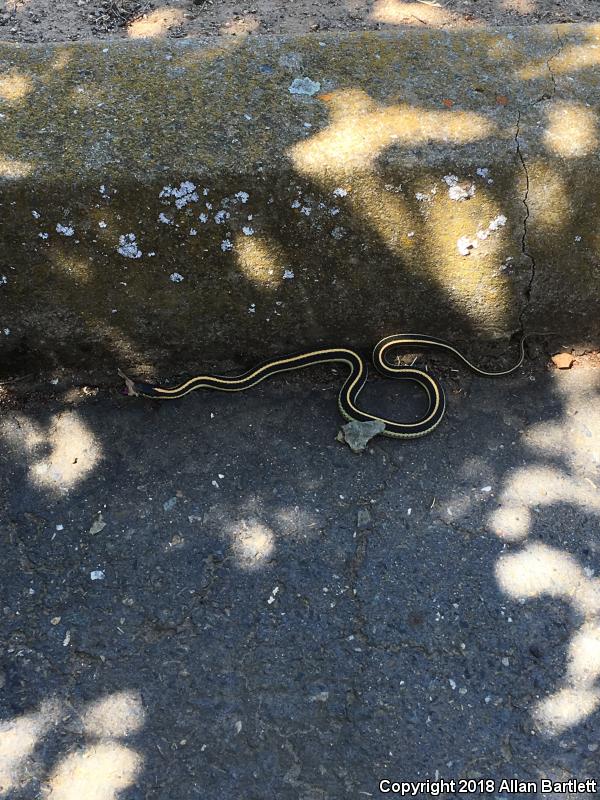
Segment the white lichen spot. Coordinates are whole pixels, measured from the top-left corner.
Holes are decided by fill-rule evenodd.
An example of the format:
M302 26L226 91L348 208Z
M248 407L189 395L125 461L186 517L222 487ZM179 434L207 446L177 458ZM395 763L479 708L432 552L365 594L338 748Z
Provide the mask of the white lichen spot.
M208 221L208 217L205 213L201 213L198 218L200 222L204 224L205 223Z
M32 210L32 215L35 219L39 219L41 215L40 214L38 211L34 210Z
M221 209L215 214L214 219L215 223L220 224L224 223L230 216L229 212L225 210Z
M256 308L254 303L252 303L249 307L248 309L248 313L254 313L256 312Z
M448 191L448 194L451 200L460 201L467 200L474 196L475 192L475 184L458 184L450 187Z
M189 232L190 237L191 236L195 236L197 235L197 231L195 228L191 228Z
M307 216L310 216L311 212L311 208L307 206L303 206L300 210L301 213Z
M299 208L301 207L301 203L297 200L293 200L291 204L291 208Z
M430 196L428 194L420 192L416 192L415 194L415 198L420 202L426 201L430 200Z
M170 225L173 224L173 220L171 219L166 215L162 212L160 212L158 218L158 219L161 223Z
M233 245L231 241L228 239L226 239L221 242L221 248L223 252L230 251L233 249Z
M320 91L321 85L319 81L314 81L307 77L295 78L290 85L288 89L289 93L299 95L313 96Z
M203 195L206 196L208 195L209 191L209 189L208 188L204 188L203 191Z
M470 251L477 245L470 237L466 236L461 236L457 242L457 247L459 252L462 256L466 256L470 255Z
M189 203L198 201L198 195L196 191L196 186L190 181L185 181L180 183L179 187L164 186L158 197L167 198L171 197L175 198L175 204L178 209L185 207Z
M494 231L501 227L505 226L507 221L507 217L503 215L499 215L491 221L488 227L489 231Z
M0 285L4 285L7 284L7 277L3 275L3 276L0 277Z
M175 283L183 282L184 278L181 274L178 273L178 272L174 272L169 276L171 281Z
M339 240L345 236L346 234L346 229L340 226L336 227L332 230L331 235L334 239Z
M108 195L105 185L101 185L99 191L102 196L105 197Z
M38 232L38 237L44 240L46 240L49 238L49 234L46 232L40 232L39 234Z
M103 229L107 227L107 223L103 220L98 223L99 227Z
M57 223L56 227L56 231L61 234L65 236L70 237L74 235L74 231L73 227L69 226L62 225L61 223Z
M444 182L450 187L451 187L457 184L459 180L458 176L454 175L447 175L443 177Z
M574 239L576 243L577 242L581 242L582 238L580 235L576 235Z
M156 255L156 253L155 251L151 251L147 253L148 258L149 257L152 257Z
M242 229L243 233L247 236L251 236L254 234L254 230L252 227L248 226L244 226Z
M207 202L205 205L205 206L208 210L212 210L213 206L211 203Z
M235 193L235 197L243 204L247 203L247 202L249 198L249 194L243 191L242 191Z
M286 279L293 279L294 277L294 273L291 269L287 269L284 271L283 278Z
M140 258L142 254L141 250L139 250L134 232L119 236L119 246L117 249L120 254L125 257L135 259Z
M347 196L348 192L347 190L341 187L339 187L333 190L333 196L339 197L343 197Z
M476 169L476 174L481 177L484 178L488 178L490 173L489 169L485 167L480 167Z
M11 335L10 334L11 332L9 328L5 327L4 329L3 327L3 332L5 336Z

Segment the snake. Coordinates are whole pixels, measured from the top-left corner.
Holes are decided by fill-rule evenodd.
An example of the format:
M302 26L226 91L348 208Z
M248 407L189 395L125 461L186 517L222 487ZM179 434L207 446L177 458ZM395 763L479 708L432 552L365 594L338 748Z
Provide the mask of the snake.
M244 391L277 374L327 363L338 363L347 366L349 373L339 392L338 405L342 417L349 422L380 422L385 426L380 435L398 439L416 439L434 431L441 422L446 410L446 399L443 387L438 379L421 367L391 363L389 353L399 348L410 351L437 350L455 357L477 375L493 378L506 376L516 371L523 363L525 356L524 340L532 334L522 335L518 361L508 369L492 372L481 369L472 363L450 343L440 338L426 335L406 333L388 336L380 340L373 349L372 358L376 370L386 378L406 380L418 385L427 394L428 406L426 411L415 423L388 419L358 408L358 398L367 381L368 371L365 359L353 349L342 347L325 347L298 354L269 360L239 375L230 377L210 374L204 374L192 377L177 385L169 387L134 381L119 370L119 374L126 380L126 394L158 400L177 400L196 390L205 389L228 392Z

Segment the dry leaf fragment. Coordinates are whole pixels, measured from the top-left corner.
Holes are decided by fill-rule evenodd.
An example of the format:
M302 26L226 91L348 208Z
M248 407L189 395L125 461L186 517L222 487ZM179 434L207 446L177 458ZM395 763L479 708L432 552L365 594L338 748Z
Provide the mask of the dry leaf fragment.
M552 361L558 369L570 369L575 360L574 358L570 353L562 352L552 356Z

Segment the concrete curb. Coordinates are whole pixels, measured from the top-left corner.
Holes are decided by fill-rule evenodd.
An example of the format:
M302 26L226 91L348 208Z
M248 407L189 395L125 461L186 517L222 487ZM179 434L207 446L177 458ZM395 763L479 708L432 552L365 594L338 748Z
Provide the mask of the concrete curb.
M368 348L382 335L408 329L483 343L523 329L551 328L570 340L599 340L600 236L598 232L600 27L591 24L468 31L421 30L295 38L256 37L245 41L143 41L45 46L0 45L0 187L3 228L0 261L2 370L11 372L54 365L83 369L114 364L146 374L175 372L233 356L248 360L332 341Z

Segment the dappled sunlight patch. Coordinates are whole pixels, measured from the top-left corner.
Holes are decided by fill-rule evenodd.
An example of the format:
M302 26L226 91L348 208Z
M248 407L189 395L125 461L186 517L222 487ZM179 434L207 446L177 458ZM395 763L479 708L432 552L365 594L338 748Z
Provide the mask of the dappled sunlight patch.
M518 504L514 505L509 504L505 504L494 511L490 517L489 524L496 535L500 538L507 542L516 542L521 540L527 538L531 525L531 512L527 506Z
M37 462L30 469L30 474L34 481L45 488L72 487L82 480L95 466L101 458L101 449L92 431L75 412L55 416L50 424L46 440L50 453L48 457Z
M184 20L184 12L182 9L163 7L154 10L130 22L127 26L127 33L130 38L150 38L164 36L170 28L181 25Z
M18 70L14 69L7 73L0 74L0 100L7 102L13 102L22 100L32 91L33 87L32 81L30 77L22 74Z
M600 466L600 417L597 412L600 402L598 374L596 370L580 370L568 376L561 376L561 380L555 382L555 390L562 398L565 413L560 421L539 423L528 430L525 441L526 446L547 456L559 457L567 463L572 473L582 478L583 485L592 499L597 495L597 486L593 479L597 477Z
M87 747L80 751L69 754L58 764L48 781L52 800L117 800L121 792L134 783L143 763L141 756L132 749L115 742L108 742Z
M273 288L282 283L284 268L282 260L276 251L276 244L264 235L240 233L235 235L234 246L234 253L240 270L247 279L260 286L272 286Z
M4 421L0 429L0 433L30 456L29 476L33 483L41 488L59 491L71 488L83 479L96 465L102 457L101 448L94 434L76 412L70 411L53 415L46 428L22 415L14 416Z
M530 191L528 195L528 204L532 226L543 235L555 235L568 225L573 213L573 205L564 176L557 170L555 166L540 159L531 159L528 163L528 172L531 184L535 183L535 191Z
M496 578L501 589L507 594L516 599L531 599L545 595L567 601L584 616L600 613L600 581L589 578L576 560L570 554L537 542L528 544L519 552L506 554L500 558L496 566Z
M384 244L393 253L400 254L407 250L420 245L422 224L419 218L415 215L406 199L400 195L387 192L378 177L369 173L355 174L351 191L343 198L356 214L376 231ZM408 261L404 268L411 269ZM419 264L419 273L423 268L423 264Z
M600 689L566 687L539 702L533 712L533 717L538 727L550 735L557 735L582 722L597 709L600 704Z
M425 238L432 263L440 263L439 272L445 275L444 289L454 303L466 314L472 306L474 297L479 296L489 318L497 328L504 328L514 300L505 276L500 269L484 269L484 264L502 264L510 250L506 251L507 243L512 251L511 229L506 226L507 219L502 209L483 187L478 187L477 192L468 202L456 202L443 195L431 204L425 230Z
M474 112L455 110L433 111L407 104L384 107L377 105L366 92L356 89L336 91L319 97L326 103L331 114L331 124L315 135L290 147L289 154L297 170L302 174L318 179L331 175L339 176L348 175L357 170L371 169L384 149L394 144L406 144L411 146L438 142L461 144L481 140L495 132L495 125L483 115Z
M409 23L422 23L430 25L443 25L454 21L453 15L444 9L445 3L424 3L413 0L376 0L369 18L375 21L386 24L397 25Z
M4 797L13 789L27 781L26 761L32 754L38 742L58 719L60 710L57 704L53 702L46 702L40 707L39 711L9 720L0 722L0 797Z
M138 731L144 725L145 715L140 695L133 691L121 691L110 695L89 705L83 717L83 723L85 732L88 737L104 738L113 737L126 737Z
M594 153L598 147L598 131L596 113L590 108L582 104L563 101L555 101L547 113L547 122L544 134L544 141L546 146L553 154L566 158L579 158Z
M591 24L586 26L585 32L588 42L563 46L558 53L551 55L551 67L553 76L571 74L598 66L600 62L600 47L597 40L600 35L600 24ZM524 80L532 80L548 77L548 61L546 56L534 61L519 71L518 76Z
M66 253L57 248L53 248L48 254L53 266L65 275L68 279L76 284L83 285L90 284L94 278L94 273L91 262L85 260Z
M403 271L417 273L421 281L424 269L433 282L440 285L455 306L468 315L472 314L478 297L497 327L505 326L506 315L512 312L513 298L507 287L507 278L499 268L482 272L479 263L474 265L470 262L484 252L486 263L502 262L501 251L508 235L507 218L484 185L471 183L464 191L457 176L431 175L421 191L412 194L403 190L391 192L376 171L377 160L386 149L395 145L412 147L429 144L459 145L484 139L496 132L495 124L483 115L455 109L434 111L405 104L383 107L361 89L345 89L317 96L326 104L331 122L322 131L290 148L288 153L298 171L332 192L344 186L344 204L376 232L387 249L403 259ZM417 261L406 257L411 251L425 248L430 258ZM460 242L466 238L470 243L468 252L461 251Z
M503 555L496 566L496 578L501 589L515 599L529 599L548 596L568 602L584 619L584 623L571 639L568 650L568 663L563 687L537 703L532 713L539 728L550 735L556 735L584 720L600 706L600 691L595 685L600 673L600 581L586 572L570 554L540 543L531 543L519 552Z
M572 639L569 648L569 658L567 678L573 685L592 685L600 674L600 624L596 621L584 625L576 633Z
M33 172L33 166L31 163L16 159L4 156L0 154L0 178L12 179L25 178Z
M228 532L233 552L237 559L238 565L247 570L255 569L264 566L272 556L275 548L275 535L271 528L256 519L246 519L233 524Z
M512 541L524 538L528 535L531 521L531 509L566 503L600 514L600 496L593 486L556 468L536 465L515 470L508 479L501 495L499 507L490 515L489 524L496 535L505 540Z
M73 51L72 51L65 47L65 48L58 49L51 64L51 69L55 71L60 71L66 68L69 63L71 62L73 54Z

